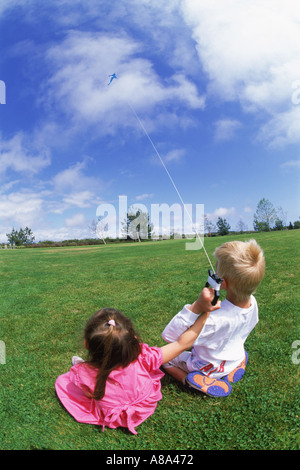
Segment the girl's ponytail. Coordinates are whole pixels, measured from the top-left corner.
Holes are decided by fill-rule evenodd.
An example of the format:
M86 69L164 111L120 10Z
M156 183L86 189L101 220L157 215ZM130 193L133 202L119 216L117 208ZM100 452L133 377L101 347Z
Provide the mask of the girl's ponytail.
M118 310L108 309L102 309L95 313L87 323L84 336L90 359L89 364L98 370L94 392L87 395L97 400L102 399L105 393L105 389L106 381L110 373L117 367L126 367L137 358L140 353L140 341L133 327L131 320L126 317Z

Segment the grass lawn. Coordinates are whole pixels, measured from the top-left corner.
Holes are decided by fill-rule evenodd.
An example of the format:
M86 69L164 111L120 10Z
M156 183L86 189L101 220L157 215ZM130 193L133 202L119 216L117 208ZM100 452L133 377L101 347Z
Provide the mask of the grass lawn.
M174 240L101 246L11 250L0 250L0 339L6 345L6 364L0 364L0 449L18 450L37 449L176 450L294 450L299 449L299 432L297 428L299 412L299 365L292 363L293 341L300 340L299 323L299 230L258 234L254 236L264 250L266 259L266 275L256 294L259 306L260 322L245 343L249 359L244 379L234 385L232 394L224 399L213 399L188 390L166 375L162 380L163 399L159 402L155 413L136 429L139 433L135 436L125 429L112 429L77 423L60 404L55 393L54 384L57 376L70 369L72 355L86 356L81 342L84 323L98 308L110 306L119 309L133 320L144 342L152 346L165 344L160 335L168 320L186 304L193 302L206 282L208 265L204 252L185 250L185 240ZM205 239L205 247L211 257L215 247L231 239L249 239L249 234Z

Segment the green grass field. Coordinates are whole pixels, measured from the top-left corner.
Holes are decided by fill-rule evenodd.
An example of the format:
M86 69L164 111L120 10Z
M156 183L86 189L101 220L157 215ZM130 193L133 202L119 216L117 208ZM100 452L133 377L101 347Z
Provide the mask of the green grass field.
M204 251L185 251L185 240L179 240L99 246L17 250L0 250L1 291L0 338L6 345L6 364L0 364L0 449L19 450L39 449L146 450L299 450L298 416L299 412L299 365L292 362L293 342L300 340L299 323L299 230L258 234L254 236L264 250L266 259L266 275L256 294L259 306L260 322L248 338L246 344L249 360L244 378L234 386L231 395L224 399L215 399L187 390L166 375L162 380L163 399L159 402L155 413L136 429L139 433L135 436L125 429L112 429L77 423L60 404L55 393L54 384L57 376L70 369L72 355L86 356L82 344L82 330L87 319L99 308L109 306L119 309L133 320L144 342L152 346L165 344L160 335L168 321L187 303L192 303L206 282L208 265ZM249 239L249 234L205 239L205 247L211 257L215 247L231 239Z

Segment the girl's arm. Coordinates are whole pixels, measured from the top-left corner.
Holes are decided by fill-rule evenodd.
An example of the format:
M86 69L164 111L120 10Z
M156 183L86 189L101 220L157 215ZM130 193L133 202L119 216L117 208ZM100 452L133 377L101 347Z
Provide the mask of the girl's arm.
M190 310L197 314L201 314L197 319L194 324L183 333L178 339L178 340L162 347L163 359L163 364L178 356L180 354L185 350L190 348L193 344L200 333L211 311L219 309L221 305L220 301L214 306L211 305L211 301L212 301L214 297L214 293L213 289L204 288L199 297L192 305L190 308Z

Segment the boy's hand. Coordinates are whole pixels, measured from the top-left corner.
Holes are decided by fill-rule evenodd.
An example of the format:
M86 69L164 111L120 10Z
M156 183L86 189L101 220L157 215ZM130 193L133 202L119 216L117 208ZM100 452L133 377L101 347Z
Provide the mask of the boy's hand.
M205 287L196 301L189 308L192 312L197 314L210 312L219 309L221 306L221 302L220 299L214 307L211 303L214 298L214 289L212 288L207 288Z

